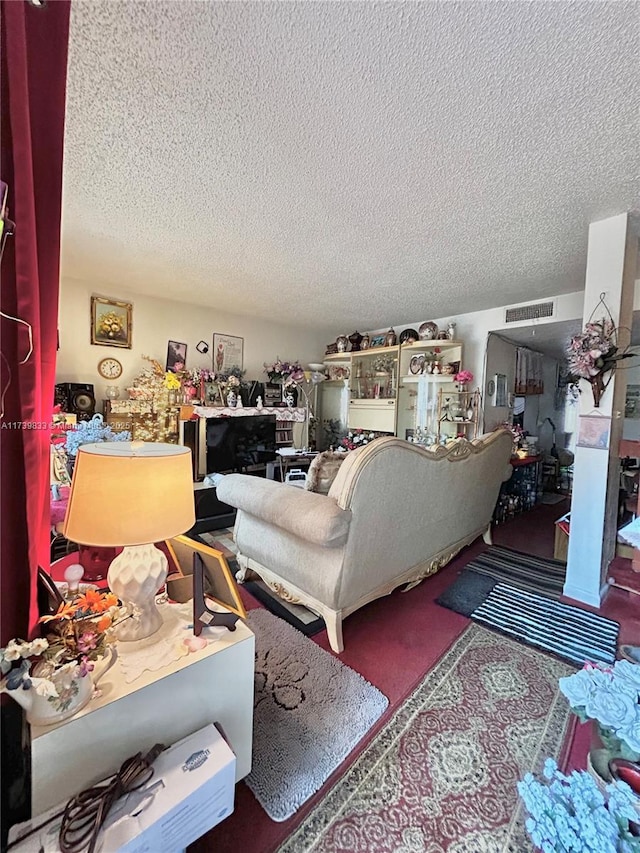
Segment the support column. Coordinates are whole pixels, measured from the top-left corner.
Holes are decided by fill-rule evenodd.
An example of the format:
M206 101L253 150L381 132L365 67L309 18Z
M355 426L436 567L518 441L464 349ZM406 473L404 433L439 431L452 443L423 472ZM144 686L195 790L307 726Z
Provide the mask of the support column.
M626 376L624 368L614 371L610 382L601 399L599 408L595 407L590 383L583 379L580 383L578 438L580 442L580 426L585 416L594 415L603 418L603 426L610 425L608 449L577 446L575 455L567 571L564 592L566 596L599 607L605 590L606 573L610 562L615 555L619 482L618 446L622 435L625 402ZM587 323L602 294L618 330L618 342L620 349L629 344L632 324L634 283L638 252L637 222L631 222L631 214L625 213L589 225L583 325ZM599 310L593 320L601 319Z

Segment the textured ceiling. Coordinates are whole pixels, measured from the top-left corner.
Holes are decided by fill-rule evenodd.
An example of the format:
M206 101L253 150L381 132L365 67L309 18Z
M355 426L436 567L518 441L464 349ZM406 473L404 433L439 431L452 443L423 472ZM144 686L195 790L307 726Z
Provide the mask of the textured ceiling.
M640 3L490 2L442 3L230 2L76 0L72 5L63 227L63 275L87 280L100 290L154 294L290 322L309 323L336 330L369 329L523 301L583 289L588 222L640 206L640 76L638 58Z

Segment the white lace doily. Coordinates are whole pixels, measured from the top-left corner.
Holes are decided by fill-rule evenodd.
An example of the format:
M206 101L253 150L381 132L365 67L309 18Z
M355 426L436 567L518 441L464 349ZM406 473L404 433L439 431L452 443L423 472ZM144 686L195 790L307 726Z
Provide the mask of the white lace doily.
M184 604L162 604L158 606L164 622L160 630L144 640L118 644L118 660L125 683L131 683L146 671L156 671L188 655L193 650L188 645L193 645L196 640L193 634L193 606L191 601ZM224 627L204 628L198 640L203 639L208 644L221 638L227 633L228 629Z

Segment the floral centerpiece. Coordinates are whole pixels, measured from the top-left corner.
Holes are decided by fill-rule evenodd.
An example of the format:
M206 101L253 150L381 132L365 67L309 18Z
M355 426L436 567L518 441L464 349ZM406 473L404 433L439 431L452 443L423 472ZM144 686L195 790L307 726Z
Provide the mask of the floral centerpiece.
M588 663L578 673L559 680L560 689L570 702L573 711L584 723L588 718L597 721L601 739L611 754L637 762L640 758L640 666L621 659L614 663L613 667Z
M269 364L264 362L264 372L267 373L270 382L275 383L282 383L290 377L297 381L304 379L304 371L301 364L297 361L293 362L282 361L278 356L276 362Z
M48 701L52 712L63 713L69 709L80 691L78 679L83 679L93 671L98 659L103 658L114 639L111 629L117 620L128 615L119 605L117 597L111 593L101 593L90 589L72 602L63 602L54 614L44 616L38 621L48 624L49 632L46 638L39 638L29 641L13 638L0 652L0 670L3 676L0 682L0 692L8 692L22 704L26 704L22 692L31 690Z
M547 782L537 780L529 772L517 787L530 816L526 821L526 828L537 848L546 853L638 853L640 843L633 833L638 820L637 799L625 782L617 782L606 786L604 794L600 791L594 778L586 771L574 771L568 777L559 772L555 762L550 758L545 761L543 776Z
M591 321L586 324L582 333L572 337L567 349L569 374L586 379L591 383L595 407L599 407L601 396L610 382L611 374L605 383L604 374L613 371L621 360L631 357L635 354L620 350L618 344L618 332L610 315L597 321Z

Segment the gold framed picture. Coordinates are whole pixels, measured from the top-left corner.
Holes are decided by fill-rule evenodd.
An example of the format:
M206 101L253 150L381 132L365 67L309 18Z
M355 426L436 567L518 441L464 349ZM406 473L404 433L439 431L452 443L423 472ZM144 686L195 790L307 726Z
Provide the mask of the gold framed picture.
M91 296L91 344L132 348L132 304L113 300L97 296Z
M202 575L203 594L207 598L229 611L237 617L246 619L246 610L242 602L235 579L223 553L203 543L198 542L185 535L179 535L165 542L179 573L185 578L196 575L200 568ZM196 591L198 586L195 576L191 594ZM208 625L202 618L202 614L198 611L196 619ZM202 605L195 597L194 608L197 609Z

